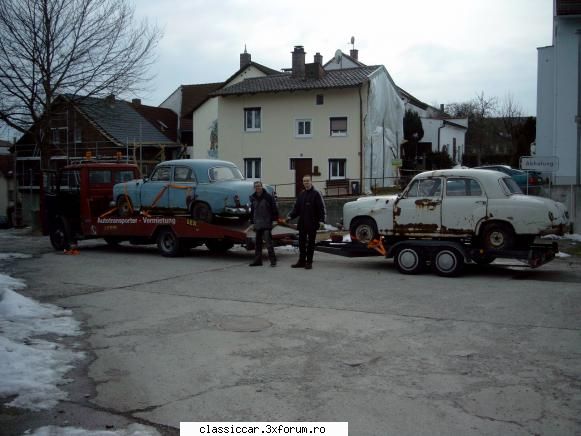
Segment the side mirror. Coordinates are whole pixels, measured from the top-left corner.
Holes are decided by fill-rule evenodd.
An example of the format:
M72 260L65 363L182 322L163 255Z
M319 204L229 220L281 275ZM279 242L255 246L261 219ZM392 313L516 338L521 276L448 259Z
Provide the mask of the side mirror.
M148 176L144 176L143 179L144 184L145 182L149 181L149 177Z

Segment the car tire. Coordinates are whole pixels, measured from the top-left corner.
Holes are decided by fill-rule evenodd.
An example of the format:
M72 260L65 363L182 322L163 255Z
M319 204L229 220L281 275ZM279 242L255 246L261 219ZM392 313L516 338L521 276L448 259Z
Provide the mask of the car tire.
M485 249L504 250L512 248L514 244L514 232L510 226L502 223L494 223L486 226L482 233L482 243Z
M225 240L221 239L210 239L205 242L206 247L212 252L219 253L224 253L226 252L234 246L234 244L230 241Z
M175 257L179 256L183 253L180 246L180 241L172 230L168 228L164 228L159 231L157 238L157 243L158 249L162 256L167 257Z
M210 206L205 203L199 202L192 205L191 211L191 215L193 219L206 222L207 223L211 223L213 220L213 215Z
M396 267L400 273L411 275L418 274L423 271L425 264L425 260L422 252L419 248L409 246L403 247L397 250L394 257L394 262Z
M70 248L71 236L70 224L66 218L60 216L55 218L55 222L50 231L50 235L49 235L51 244L55 250L60 251L65 250Z
M117 214L121 217L127 217L131 216L133 209L130 198L129 197L125 195L120 195L122 196L119 196L116 203L117 207Z
M379 234L375 220L367 217L357 218L351 223L350 232L352 240L367 244L373 240L379 238Z
M437 250L434 255L431 262L433 270L439 275L445 277L455 277L461 274L464 268L465 263L464 260L464 256L456 249L447 247Z

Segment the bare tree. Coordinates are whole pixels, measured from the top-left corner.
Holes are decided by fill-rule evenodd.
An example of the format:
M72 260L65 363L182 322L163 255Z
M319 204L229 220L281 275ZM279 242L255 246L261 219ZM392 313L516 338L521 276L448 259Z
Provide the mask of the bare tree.
M154 51L161 37L160 29L145 22L135 23L133 6L126 0L1 0L0 5L0 110L0 122L23 133L35 126L35 140L41 151L42 168L46 168L48 156L47 149L47 130L51 117L51 107L56 98L62 94L87 97L136 92L147 79L146 74L154 59Z

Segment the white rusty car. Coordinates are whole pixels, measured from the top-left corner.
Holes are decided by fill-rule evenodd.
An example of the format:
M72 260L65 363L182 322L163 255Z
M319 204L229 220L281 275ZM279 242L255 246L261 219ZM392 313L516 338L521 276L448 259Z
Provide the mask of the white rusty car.
M402 193L397 195L363 197L344 205L343 214L344 226L350 230L352 239L366 243L381 236L391 242L406 239L433 239L470 241L477 247L500 250L527 246L534 241L536 236L550 234L563 234L568 224L568 212L563 204L546 198L524 195L514 180L505 174L490 170L450 169L424 172L415 176Z

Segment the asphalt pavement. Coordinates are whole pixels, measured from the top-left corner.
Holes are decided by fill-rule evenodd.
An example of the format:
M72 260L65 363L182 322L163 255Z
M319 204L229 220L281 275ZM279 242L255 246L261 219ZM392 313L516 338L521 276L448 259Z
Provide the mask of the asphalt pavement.
M218 256L198 247L182 258L162 258L153 247L120 246L114 249L99 241L81 242L79 256L68 256L52 251L47 238L13 232L2 234L0 251L32 254L32 259L15 259L5 266L9 274L27 281L24 295L70 309L83 324L85 336L74 341L90 356L69 375L73 382L67 386L70 400L47 412L31 413L0 406L0 427L11 436L42 425L69 425L98 429L125 428L131 421L157 427L162 434L177 434L180 421L349 421L350 434L360 436L390 434L404 435L469 434L488 435L581 434L581 260L576 256L560 258L533 271L512 261L483 267L470 264L461 278L445 279L429 273L411 277L399 274L391 262L381 258L349 259L316 252L313 271L290 269L297 258L293 248L277 249L279 265L248 268L253 254L239 248Z

